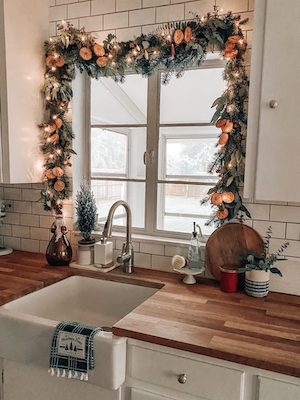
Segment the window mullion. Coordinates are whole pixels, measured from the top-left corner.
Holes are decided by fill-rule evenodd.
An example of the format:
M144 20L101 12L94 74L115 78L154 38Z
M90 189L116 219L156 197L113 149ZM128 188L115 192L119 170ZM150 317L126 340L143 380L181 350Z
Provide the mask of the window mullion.
M157 72L148 78L148 93L147 116L147 151L149 155L152 151L153 156L146 166L146 195L145 218L145 229L149 234L153 234L156 228L157 202L157 185L158 163L158 146L159 124L159 114L160 92L160 76Z

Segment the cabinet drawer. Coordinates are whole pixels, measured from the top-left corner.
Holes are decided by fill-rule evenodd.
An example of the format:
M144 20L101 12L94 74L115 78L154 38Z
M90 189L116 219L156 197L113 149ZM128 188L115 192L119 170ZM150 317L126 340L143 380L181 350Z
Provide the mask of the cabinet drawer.
M259 377L259 400L300 400L300 382L297 384L279 380L271 379L272 378Z
M131 395L130 400L172 400L171 398L163 396L163 397L157 394L152 393L137 389L131 389Z
M189 358L143 348L135 346L130 346L129 353L129 373L131 377L140 380L176 391L211 400L242 400L243 396L244 372L241 370L222 366ZM186 382L183 384L178 381L178 377L182 374L186 374Z

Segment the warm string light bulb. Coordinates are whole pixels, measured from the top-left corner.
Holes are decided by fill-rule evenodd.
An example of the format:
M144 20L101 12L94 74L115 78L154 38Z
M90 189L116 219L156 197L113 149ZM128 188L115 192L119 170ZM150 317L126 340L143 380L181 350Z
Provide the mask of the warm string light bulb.
M54 72L56 71L56 67L52 66L54 67L51 67L51 71Z
M138 54L136 49L135 48L132 52L133 55L136 56L138 55L136 54Z

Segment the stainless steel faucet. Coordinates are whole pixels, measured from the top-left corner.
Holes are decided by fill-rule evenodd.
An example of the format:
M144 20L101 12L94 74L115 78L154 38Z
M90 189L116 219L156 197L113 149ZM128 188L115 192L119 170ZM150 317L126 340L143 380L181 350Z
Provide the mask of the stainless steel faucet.
M121 264L123 268L123 272L128 273L132 273L134 265L134 250L132 244L131 238L132 222L132 216L130 208L128 204L124 200L119 200L114 203L111 207L109 211L102 235L104 240L112 236L112 226L114 214L116 210L119 206L123 206L126 211L126 241L123 245L121 254L117 258L117 262Z

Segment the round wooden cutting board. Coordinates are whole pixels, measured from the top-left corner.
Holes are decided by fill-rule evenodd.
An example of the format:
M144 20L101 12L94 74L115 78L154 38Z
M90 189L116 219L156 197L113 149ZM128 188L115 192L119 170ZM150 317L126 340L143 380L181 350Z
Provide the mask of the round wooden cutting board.
M205 255L206 267L217 280L220 280L220 267L227 264L232 265L239 265L241 255L247 251L254 251L258 253L264 252L264 245L262 237L252 228L246 225L238 223L227 223L214 231L207 241Z

